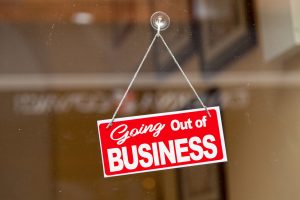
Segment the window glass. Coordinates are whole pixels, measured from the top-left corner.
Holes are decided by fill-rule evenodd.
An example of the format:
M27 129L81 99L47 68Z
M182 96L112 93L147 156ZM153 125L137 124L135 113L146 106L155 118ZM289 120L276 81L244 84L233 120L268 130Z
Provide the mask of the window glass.
M60 200L67 199L113 200L118 199L173 200L206 200L299 199L300 133L299 119L300 109L299 45L300 5L296 0L187 0L140 1L136 0L1 0L0 5L0 189L0 199ZM156 32L150 25L150 18L153 13L160 10L166 12L172 21L169 28L161 33L199 95L207 106L220 106L228 158L228 162L224 163L165 170L110 178L104 178L103 173L97 126L97 120L110 119L114 112ZM162 43L156 41L116 117L132 116L197 108L201 106Z

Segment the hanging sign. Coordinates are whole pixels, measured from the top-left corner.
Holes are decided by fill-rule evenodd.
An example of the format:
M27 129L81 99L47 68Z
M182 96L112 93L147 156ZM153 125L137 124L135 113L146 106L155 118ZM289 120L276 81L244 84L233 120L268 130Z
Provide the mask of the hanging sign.
M115 119L109 128L108 125L112 120L99 120L98 123L99 136L104 176L107 177L153 171L167 169L221 162L227 161L222 125L219 107L210 107L208 110L211 116L209 117L205 109L197 109L140 116L120 118Z

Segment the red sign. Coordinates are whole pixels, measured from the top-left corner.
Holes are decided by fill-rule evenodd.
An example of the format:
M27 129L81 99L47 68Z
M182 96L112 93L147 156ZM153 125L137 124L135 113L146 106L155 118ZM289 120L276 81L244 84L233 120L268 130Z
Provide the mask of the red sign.
M138 173L166 169L205 164L221 162L226 162L227 160L220 112L219 107L208 108L211 118L204 109L197 109L140 116L120 118L115 119L111 127L107 128L110 120L99 120L98 125L100 144L104 174L104 177L108 177L121 175Z

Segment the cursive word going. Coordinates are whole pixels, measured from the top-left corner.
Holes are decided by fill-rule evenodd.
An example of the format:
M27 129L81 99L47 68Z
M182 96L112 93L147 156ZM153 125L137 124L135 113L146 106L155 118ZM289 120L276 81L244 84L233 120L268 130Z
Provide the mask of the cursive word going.
M165 127L165 124L157 123L156 124L152 125L154 124L146 125L142 124L140 128L135 128L129 129L127 124L122 124L113 129L110 135L110 138L115 141L117 141L117 144L120 145L124 143L127 139L140 135L150 133L152 133L153 137L157 137Z

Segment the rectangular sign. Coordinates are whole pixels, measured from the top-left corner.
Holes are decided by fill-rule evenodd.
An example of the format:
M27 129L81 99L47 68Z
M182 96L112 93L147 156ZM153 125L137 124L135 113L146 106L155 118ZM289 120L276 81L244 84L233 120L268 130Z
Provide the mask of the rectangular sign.
M111 127L106 128L111 120L99 120L98 123L99 136L104 176L107 177L153 171L167 169L221 162L226 162L227 160L221 117L219 107L209 107L210 118L205 109L197 109L139 116L120 118L115 119Z

